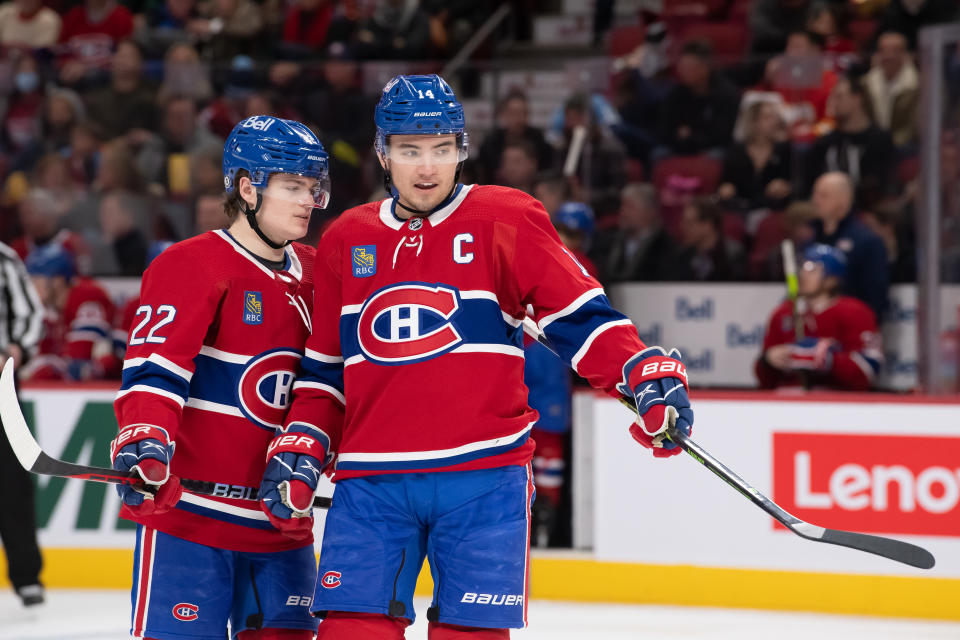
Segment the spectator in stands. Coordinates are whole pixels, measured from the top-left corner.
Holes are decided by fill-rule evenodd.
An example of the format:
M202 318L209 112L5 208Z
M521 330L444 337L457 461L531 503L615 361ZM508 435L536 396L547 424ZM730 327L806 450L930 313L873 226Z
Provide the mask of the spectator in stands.
M80 237L62 228L61 222L66 212L53 193L43 188L32 188L18 206L19 222L24 234L9 244L23 260L36 247L52 243L61 245L76 257L88 253Z
M723 235L723 213L714 197L697 197L687 204L683 212L682 224L683 246L677 258L674 268L676 279L688 281L706 281L723 282L745 280L746 260L742 246L737 242Z
M357 55L362 59L389 60L409 60L422 58L427 55L430 43L430 28L429 17L422 9L418 0L376 0L376 7L371 17L361 22L354 35L354 44Z
M206 59L219 60L227 60L241 54L250 55L257 55L263 47L264 43L261 36L264 29L264 20L260 6L249 0L205 0L197 6L201 17L190 21L188 28L193 37L199 40L199 47Z
M533 191L532 195L542 203L549 215L555 214L563 203L571 199L572 194L569 181L559 172L551 171L546 171L538 174L534 181Z
M562 242L581 266L594 278L598 278L598 270L587 254L591 247L595 224L594 214L592 209L584 203L573 201L567 201L560 206L556 213L551 216L555 227Z
M724 201L746 210L753 210L762 208L781 209L787 204L792 192L791 178L793 165L790 143L782 140L783 122L777 106L771 101L757 101L749 106L746 116L745 141L732 146L725 155L721 183L717 195Z
M191 193L195 196L202 193L208 193L222 188L222 148L218 149L212 147L195 150L190 156L191 182Z
M915 50L918 42L918 31L924 26L954 22L960 17L960 7L955 0L891 0L880 17L877 33L883 34L889 31L896 31L906 36L909 50Z
M752 52L756 54L772 54L784 50L788 34L803 27L807 16L808 6L808 0L755 0L752 4L749 16L750 31L752 38L750 46Z
M202 123L214 134L225 139L237 122L243 119L243 104L247 97L256 91L259 80L256 73L256 62L246 54L233 57L221 72L214 71L215 84L222 84L223 88L203 110L199 116Z
M767 389L781 386L800 386L861 391L871 388L880 371L883 360L881 338L873 312L859 300L842 295L847 266L845 254L837 248L817 243L805 250L798 274L800 299L805 310L797 314L793 302L786 300L775 309L769 320L761 355L754 366L761 388Z
M192 98L198 103L205 103L213 97L213 92L208 63L201 62L198 52L190 43L175 43L168 48L164 57L163 80L158 92L158 100L162 102L172 96L188 96Z
M797 141L806 142L817 136L824 127L820 125L826 116L829 97L838 79L832 63L824 54L824 40L819 34L802 30L790 34L783 54L770 60L766 66L762 87L779 93L791 111L790 119L791 135Z
M83 194L83 190L75 181L71 174L69 162L61 153L54 151L41 156L32 169L30 180L31 187L44 190L53 197L57 204L58 210L61 217L73 207Z
M73 127L85 118L86 111L78 94L71 90L50 85L47 90L43 122L43 138L33 152L38 155L50 151L65 152L70 146Z
M586 142L581 150L576 170L572 178L576 183L576 188L589 190L590 204L598 218L616 210L619 203L620 190L626 182L626 155L623 146L613 134L609 126L604 126L600 120L596 102L589 94L579 93L568 98L563 107L559 146L554 156L554 169L562 171L569 153L574 132L579 126L587 130Z
M156 130L159 118L156 102L156 92L143 78L143 58L139 48L132 40L125 40L118 45L111 64L111 82L108 86L89 94L87 98L88 116L108 140L125 135L132 146L138 147L149 139L151 131Z
M835 58L835 64L844 68L856 52L856 47L853 41L844 35L841 13L842 9L838 5L822 1L818 1L810 6L805 25L806 30L821 37L824 43L824 52Z
M170 96L162 107L163 111L161 130L142 145L137 155L138 168L148 183L156 185L169 195L177 197L188 196L191 186L190 154L203 149L221 147L223 142L198 123L196 104L192 97L184 96Z
M136 213L141 203L130 195L119 190L103 197L100 203L99 216L99 225L104 248L108 251L95 251L93 269L99 275L113 275L141 277L146 265L148 241L143 232L137 228Z
M845 283L845 292L861 300L873 310L877 318L882 318L888 302L889 275L887 253L882 239L856 218L854 210L854 186L850 176L841 172L830 172L819 177L814 186L812 200L817 218L813 223L815 242L837 247L847 255L847 269Z
M64 15L59 40L62 50L60 76L61 82L68 85L74 85L110 67L110 63L114 50L122 41L132 36L134 27L132 14L127 8L113 0L84 0L83 5L75 6Z
M772 214L761 220L753 237L749 257L749 275L752 280L785 282L782 247L782 240L787 239L792 241L795 248L800 250L811 244L814 232L810 224L816 217L815 209L809 201L793 201L782 214Z
M552 165L553 148L546 142L543 132L529 124L529 107L526 95L522 90L512 90L502 99L497 110L497 126L484 137L478 152L477 167L482 183L493 183L503 157L503 151L507 143L520 140L528 141L536 149L537 167L541 170L547 169Z
M499 172L497 178L497 184L518 189L532 195L537 171L537 151L529 141L521 140L509 141L503 149Z
M46 49L53 47L58 40L62 22L60 16L51 8L43 6L42 0L11 0L0 5L0 46L5 48Z
M23 55L16 63L14 68L13 83L14 90L9 96L0 126L0 151L13 158L16 167L18 156L40 142L42 133L43 108L45 101L43 80L39 63L32 55Z
M460 50L490 14L491 7L489 0L424 0L423 7L429 16L431 47L438 54L452 54Z
M660 118L661 140L672 153L687 155L710 151L721 152L732 142L732 133L737 115L740 96L735 87L721 74L711 68L711 48L706 42L690 41L682 47L676 65L677 84L667 95L663 103Z
M143 14L137 16L136 39L151 58L161 58L169 48L178 44L187 44L191 38L188 28L191 22L199 18L196 0L161 0L149 3Z
M223 193L222 192L209 192L200 194L195 200L194 205L194 232L198 235L205 232L224 228L227 224L228 220L224 212L223 201Z
M618 226L600 234L596 237L590 254L598 265L601 279L605 284L626 281L657 281L670 279L676 270L676 258L677 250L674 240L664 228L659 209L658 195L653 185L645 183L630 183L621 190Z
M917 259L914 221L906 219L904 206L894 199L880 203L870 210L862 212L861 218L864 224L883 240L887 256L891 283L917 283Z
M836 129L816 140L809 153L808 185L826 172L840 171L848 174L856 189L857 201L861 206L869 207L889 191L895 162L895 152L890 134L873 124L870 98L860 80L846 77L838 81L831 95L831 110L836 122Z
M287 8L282 31L281 42L278 46L279 57L290 59L305 59L325 49L327 44L327 35L334 16L335 4L334 0L298 0Z
M122 362L115 357L111 332L115 311L114 304L104 289L94 281L77 273L73 257L67 249L57 243L49 243L31 251L25 262L38 293L47 310L45 321L45 335L39 347L39 353L19 372L23 380L66 380L75 381L119 377Z
M869 94L876 125L890 133L894 144L898 147L906 147L915 143L918 133L917 116L920 88L919 73L909 53L907 39L903 34L891 31L880 35L870 70L864 77L864 83Z
M102 139L98 127L88 120L79 122L71 128L70 144L69 148L63 151L68 160L71 175L75 182L85 188L92 187L95 180L100 158L100 147Z

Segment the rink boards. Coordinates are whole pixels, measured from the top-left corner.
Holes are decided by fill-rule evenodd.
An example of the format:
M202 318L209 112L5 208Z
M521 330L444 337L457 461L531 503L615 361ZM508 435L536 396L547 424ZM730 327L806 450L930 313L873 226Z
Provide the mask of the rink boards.
M845 402L826 396L774 399L770 395L694 393L697 421L695 440L794 515L816 524L902 538L932 550L939 564L929 573L846 549L806 541L774 526L771 519L691 459L654 460L627 435L628 414L617 403L591 393L579 394L575 406L575 535L580 551L532 555L531 597L588 601L679 604L800 610L960 620L960 429L957 405L900 401L894 396L861 396ZM133 542L132 527L115 517L120 505L111 486L53 478L38 478L38 513L45 559L44 580L53 587L129 588ZM111 388L36 387L24 390L25 412L44 448L54 456L79 463L108 466L108 443L115 433ZM432 587L427 573L421 577L417 592L428 595Z

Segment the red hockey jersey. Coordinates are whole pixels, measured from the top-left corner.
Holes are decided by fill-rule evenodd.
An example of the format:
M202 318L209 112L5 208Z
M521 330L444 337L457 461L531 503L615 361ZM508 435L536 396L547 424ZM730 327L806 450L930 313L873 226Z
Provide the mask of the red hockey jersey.
M837 349L833 354L830 370L824 373L811 373L811 382L817 385L846 390L868 390L880 369L883 358L874 312L858 299L841 295L830 306L816 312L808 312L803 315L804 336L808 338L830 338L836 341ZM787 300L777 307L771 316L764 340L763 351L775 345L793 343L795 339L794 322L791 302ZM794 372L777 370L760 357L756 362L755 371L762 388L801 384L801 378Z
M542 204L518 190L493 186L460 185L450 203L426 218L399 219L392 199L356 207L339 216L320 240L315 275L314 332L308 341L287 424L306 423L326 434L328 451L336 451L336 480L379 473L474 469L529 463L534 445L528 434L538 415L528 406L523 377L522 322L527 307L564 360L595 386L614 394L626 361L644 347L633 324L610 306L602 288L562 245Z
M276 273L261 264L225 231L213 231L173 245L158 256L144 274L139 305L129 336L121 389L114 405L120 426L144 423L164 428L176 444L170 472L181 477L258 488L263 473L267 446L285 417L290 399L290 390L309 331L313 295L312 274L314 249L296 243L286 248L286 268ZM271 525L256 501L200 496L185 492L175 509L158 516L138 518L124 509L122 515L170 534L210 546L243 551L275 551L304 546L304 542L291 540Z

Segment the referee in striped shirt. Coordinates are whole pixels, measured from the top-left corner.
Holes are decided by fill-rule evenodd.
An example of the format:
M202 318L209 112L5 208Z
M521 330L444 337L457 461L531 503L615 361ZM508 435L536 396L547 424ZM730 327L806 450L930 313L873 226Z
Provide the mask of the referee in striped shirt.
M9 578L24 606L38 605L44 602L44 590L39 580L42 561L37 541L33 485L29 473L19 464L6 437L0 437L0 535L6 554ZM43 333L44 308L22 262L12 248L0 242L0 366L9 358L13 358L15 366L20 366L35 352Z

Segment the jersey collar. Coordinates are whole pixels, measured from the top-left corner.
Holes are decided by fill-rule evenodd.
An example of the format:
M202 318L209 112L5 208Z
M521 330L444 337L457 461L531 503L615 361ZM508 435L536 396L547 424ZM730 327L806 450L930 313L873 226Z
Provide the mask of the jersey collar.
M235 251L253 264L271 278L276 278L276 273L268 268L257 260L224 229L221 229L212 231L230 245ZM301 262L300 262L292 245L287 245L284 250L286 257L285 259L286 263L282 271L299 281L301 280L303 271Z
M445 206L424 218L435 228L454 213L466 197L474 185L461 185L456 186L453 198ZM399 231L409 221L397 217L395 213L395 199L389 198L380 202L379 216L381 221L391 229Z

